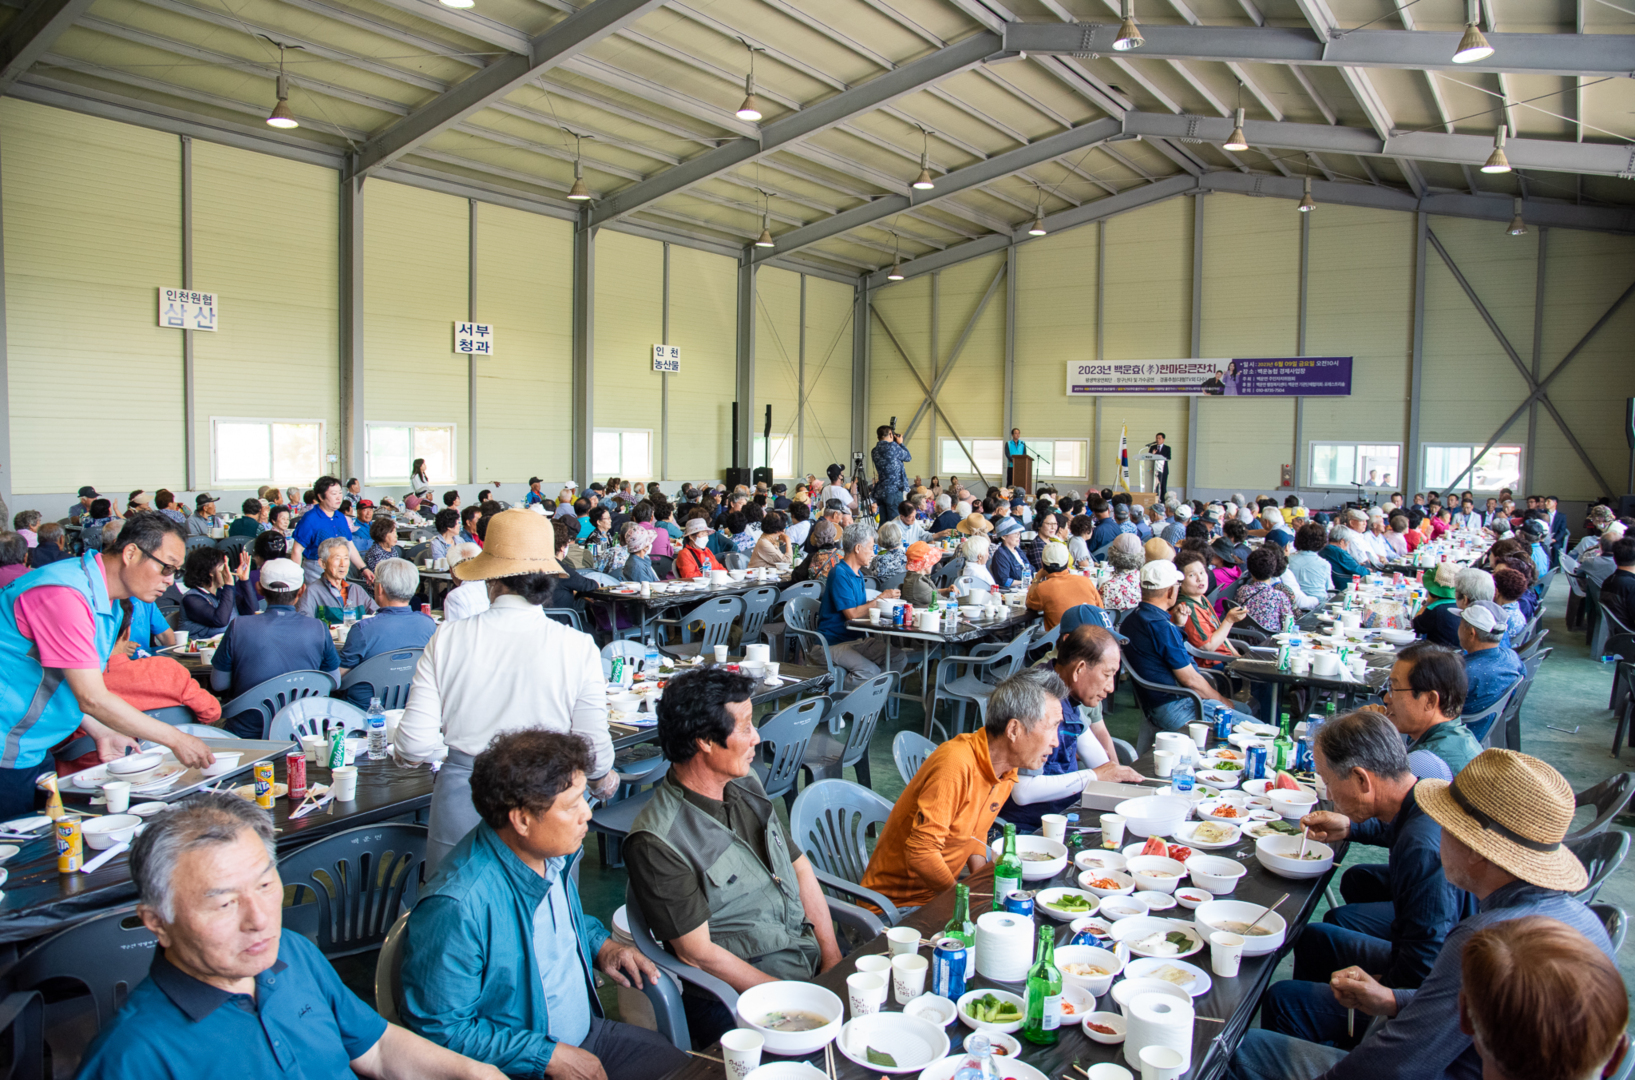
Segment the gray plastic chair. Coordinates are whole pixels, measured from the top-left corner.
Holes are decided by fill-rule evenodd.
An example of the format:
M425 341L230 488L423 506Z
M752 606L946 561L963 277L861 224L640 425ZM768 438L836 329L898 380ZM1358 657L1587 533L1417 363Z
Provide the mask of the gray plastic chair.
M1613 955L1619 954L1626 938L1628 929L1628 919L1623 909L1618 906L1599 902L1588 905L1602 923L1612 944ZM1630 1073L1630 1061L1635 1058L1635 1054L1626 1053L1625 1060L1614 1080L1626 1080Z
M401 967L403 960L403 948L409 915L406 911L395 921L383 940L377 961L375 976L375 1002L377 1013L387 1022L402 1025Z
M330 836L280 857L279 872L286 886L297 885L296 904L307 890L314 894L318 908L318 948L331 960L380 948L398 917L413 907L417 897L428 832L426 826L389 821L347 830Z
M785 586L780 592L769 619L762 624L761 637L771 645L771 655L780 661L787 659L785 631L787 627L784 606L792 599L808 596L820 601L823 587L822 582L804 581Z
M905 786L912 781L919 768L938 746L933 741L917 733L909 731L901 731L894 737L892 748L893 758Z
M957 578L961 576L966 566L966 559L962 556L956 556L941 561L931 572L930 576L935 588L942 589L951 586Z
M132 990L147 977L157 940L131 908L126 907L88 920L54 934L24 952L7 972L9 986L20 991L33 991L49 985L54 988L52 1005L45 1010L44 1042L50 1053L55 1075L74 1076L88 1044L122 1007Z
M1585 903L1593 901L1605 881L1620 867L1627 857L1631 846L1630 834L1622 830L1609 829L1581 840L1569 841L1566 845L1584 866L1589 876L1587 886L1576 895L1577 899Z
M869 748L896 678L896 672L884 672L832 702L825 717L826 727L820 728L814 733L802 763L807 772L809 784L822 779L840 778L848 765L854 769L859 783L866 788L871 787Z
M627 666L632 663L639 664L645 661L646 647L644 643L633 639L618 639L601 648L602 668L604 679L611 676L611 661L616 657L623 657L627 662Z
M580 575L603 586L616 586L620 583L619 579L607 573L590 570L581 570Z
M758 588L744 594L740 598L743 604L740 640L741 644L757 643L761 640L763 628L778 598L778 588L769 585Z
M308 697L319 696L327 697L335 688L337 682L330 674L313 670L304 670L289 673L265 681L240 695L222 707L223 724L232 725L236 721L242 726L249 726L254 721L238 719L253 714L259 715L259 734L252 737L268 739L273 719L280 710L292 702Z
M829 707L830 697L820 696L797 702L777 712L759 726L761 740L757 760L752 766L770 798L783 797L787 805L792 805L798 776L809 745Z
M979 724L984 721L987 702L997 684L1017 672L1023 664L1026 651L1032 639L1031 633L1024 632L992 654L943 657L937 662L930 707L925 717L925 735L930 736L934 728L943 731L945 739L949 731L936 718L938 703L950 702L958 708L951 733L958 734L965 730L966 704L975 705Z
M659 624L680 627L685 638L681 643L660 644L661 651L677 657L687 657L707 654L717 645L729 645L732 625L744 611L744 602L739 596L721 596L706 600L675 620L656 620ZM697 641L685 640L690 634L690 629L694 623L702 624L702 637Z
M1526 680L1520 678L1503 693L1499 699L1477 716L1463 718L1463 721L1474 737L1486 748L1494 746L1493 737L1495 732L1499 732L1499 745L1502 745L1502 734L1498 721L1503 716L1511 701Z
M325 697L308 697L291 703L278 711L266 736L268 740L298 742L302 736L325 734L338 723L349 733L367 734L367 712L342 699Z
M1136 674L1129 664L1127 654L1121 660L1121 669L1124 675L1129 678L1136 701L1144 716L1138 730L1137 752L1147 752L1155 743L1158 729L1148 716L1149 710L1145 692L1155 692L1188 698L1194 702L1198 714L1193 722L1205 722L1207 718L1202 696L1196 691L1181 685L1160 685L1149 681Z
M6 1076L7 1080L40 1080L44 1074L44 1001L37 991L9 993L0 1002L0 1041L11 1046L11 1064Z
M599 851L603 866L616 867L623 865L620 855L622 840L630 831L636 818L653 797L653 786L669 772L670 763L659 757L658 763L628 777L621 773L620 795L593 810L587 829L599 835ZM640 786L648 790L637 791Z
M184 705L179 705L146 711L146 715L171 725L176 726L196 723L197 719L192 710Z
M542 608L543 612L547 617L570 626L574 629L583 632L583 624L581 615L577 610L570 608Z
M902 914L890 899L860 884L870 860L869 835L872 830L876 839L892 812L892 803L867 787L839 779L824 779L808 785L798 796L790 812L790 830L795 848L808 856L820 883L852 900L861 900L874 904L883 912L886 925L896 925Z
M749 565L749 556L737 551L722 555L723 568L729 570L746 570Z
M178 729L203 740L226 741L234 741L238 737L213 725L194 723L175 725Z
M384 710L394 710L406 707L415 670L424 648L391 650L371 657L349 671L342 679L337 692L340 697L350 700L352 689L362 686L367 688L370 696L378 697Z
M1624 772L1608 778L1582 792L1575 793L1575 805L1578 810L1589 806L1595 810L1592 819L1582 827L1567 834L1563 842L1571 843L1586 839L1608 829L1616 817L1624 811L1635 791L1635 772Z

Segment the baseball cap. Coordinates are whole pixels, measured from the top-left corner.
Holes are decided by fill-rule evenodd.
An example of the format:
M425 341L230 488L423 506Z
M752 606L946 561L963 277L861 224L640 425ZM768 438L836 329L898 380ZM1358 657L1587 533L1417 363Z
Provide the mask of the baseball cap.
M214 496L207 492L203 492L196 496L195 503L197 507L201 507L206 504L216 501Z
M305 574L300 566L287 558L276 558L263 563L260 572L260 582L271 590L283 592L291 592L297 590L304 584Z
M100 497L96 489L92 486L87 485L81 487L78 491L78 497L83 498L96 498Z
M358 501L355 507L360 510L366 508L373 508L377 505L372 500L365 498Z
M1156 560L1145 564L1140 571L1140 585L1145 590L1158 590L1167 589L1180 583L1184 576L1171 560Z
M1464 609L1461 616L1462 620L1481 632L1491 633L1507 624L1507 616L1501 607L1492 601L1477 600Z
M1129 507L1123 503L1116 503L1113 507L1113 516L1115 521L1127 521L1129 517Z
M1050 567L1064 568L1070 564L1071 558L1069 550L1065 544L1055 541L1049 541L1044 546L1041 558L1043 564Z
M529 486L542 482L542 478L535 476L529 478L528 482Z
M1546 528L1543 522L1535 518L1536 519L1530 519L1523 524L1522 531L1526 536L1533 538L1541 538L1546 535Z

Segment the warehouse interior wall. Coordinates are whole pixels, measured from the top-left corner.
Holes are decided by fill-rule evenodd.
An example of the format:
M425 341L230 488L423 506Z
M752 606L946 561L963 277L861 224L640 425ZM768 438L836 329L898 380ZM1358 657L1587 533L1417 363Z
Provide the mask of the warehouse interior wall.
M1218 194L1175 198L872 290L865 364L853 364L854 292L843 282L766 265L755 272L752 446L739 449L745 465L775 457L779 478L818 472L872 446L874 427L895 415L914 457L910 475L996 480L968 468L976 441L1004 438L1007 412L1030 440L1082 440L1074 465L1039 475L1063 488L1114 482L1121 429L1135 451L1162 430L1177 453L1171 486L1197 496L1278 489L1285 465L1307 492L1311 441L1342 438L1401 444L1405 469L1431 442L1485 444L1527 396L1529 382L1572 360L1548 385L1549 403L1523 409L1500 441L1527 447L1522 487L1578 501L1623 489L1628 463L1621 418L1635 379L1627 354L1635 308L1627 304L1584 340L1635 275L1635 237L1554 229L1513 236L1487 222L1427 217L1423 324L1416 322L1417 215L1330 205L1300 216L1286 200ZM3 223L8 454L0 478L14 510L32 505L59 517L61 496L90 481L117 493L165 485L180 494L214 487L230 509L243 495L215 482L212 424L219 418L290 418L320 424L328 468L343 469L338 193L333 171L11 99L0 101L0 219ZM566 481L573 446L571 221L373 178L363 186L363 420L451 427L456 485L493 486L515 499L530 474ZM604 227L594 237L592 423L597 432L647 432L651 477L673 482L717 478L733 458L732 403L737 392L738 260L720 253ZM1250 400L1131 396L1068 399L1064 384L1068 360L1297 355L1353 355L1351 397ZM220 296L221 329L190 334L157 325L157 289L183 285ZM453 352L454 321L494 323L495 355L473 359ZM682 371L661 376L650 363L655 343L682 349ZM859 396L870 402L860 445L852 445L852 409ZM1417 339L1420 445L1409 446ZM368 474L371 490L401 492L403 478ZM759 440L770 405L773 445ZM192 426L182 405L191 370Z

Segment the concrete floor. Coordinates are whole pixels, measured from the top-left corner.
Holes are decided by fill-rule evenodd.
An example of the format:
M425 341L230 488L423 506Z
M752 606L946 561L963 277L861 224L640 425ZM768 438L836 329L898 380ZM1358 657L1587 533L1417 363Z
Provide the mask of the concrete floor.
M1614 722L1607 706L1613 668L1590 657L1583 634L1565 631L1566 582L1559 580L1548 599L1544 624L1551 632L1544 644L1554 650L1542 667L1524 708L1523 750L1549 762L1562 772L1575 790L1583 790L1619 772L1635 769L1635 751L1627 751L1622 762L1609 755ZM872 788L893 801L904 787L891 756L891 741L900 730L921 731L922 715L918 704L904 702L898 718L882 718L870 751ZM625 900L626 877L622 870L603 868L597 854L597 840L589 838L580 886L586 912L607 921ZM1597 899L1635 913L1635 874L1628 863L1608 880ZM1133 741L1140 717L1125 689L1118 691L1107 720L1113 735ZM373 1001L373 954L340 961L337 965L348 984ZM1384 862L1384 850L1354 845L1345 863ZM1626 948L1618 959L1627 986L1635 986L1635 948ZM1617 827L1635 827L1635 815L1625 813ZM616 1011L611 985L603 988L604 1001Z

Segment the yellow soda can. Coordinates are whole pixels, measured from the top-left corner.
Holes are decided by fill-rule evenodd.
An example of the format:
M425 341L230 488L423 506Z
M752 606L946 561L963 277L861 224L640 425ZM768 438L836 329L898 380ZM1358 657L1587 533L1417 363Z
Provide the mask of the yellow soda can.
M274 767L271 761L259 762L253 766L254 789L256 805L264 809L272 809L274 802Z
M77 818L65 817L55 821L54 832L58 856L57 863L59 873L66 874L78 871L83 864L83 841L80 823Z

